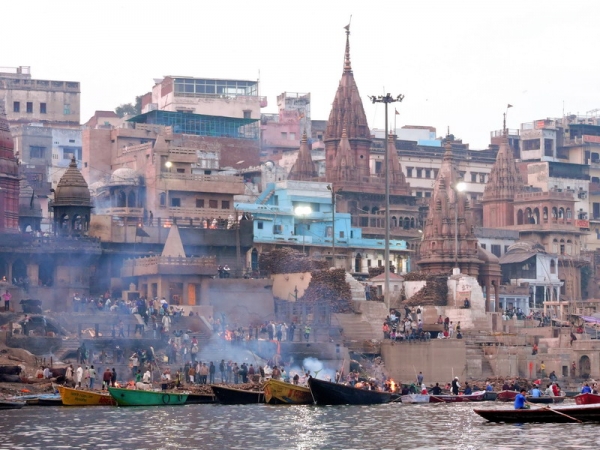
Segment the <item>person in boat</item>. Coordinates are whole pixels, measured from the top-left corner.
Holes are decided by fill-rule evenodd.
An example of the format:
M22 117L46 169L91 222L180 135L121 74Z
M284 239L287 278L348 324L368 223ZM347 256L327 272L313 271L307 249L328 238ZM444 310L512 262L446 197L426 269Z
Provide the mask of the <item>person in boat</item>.
M531 392L531 396L535 398L538 398L542 396L542 394L537 384L534 384L532 389Z
M554 394L554 396L560 396L560 388L558 384L559 383L554 382L552 385L552 389Z
M463 391L464 395L471 395L473 391L468 382L465 382L465 387Z
M546 390L544 391L544 395L552 397L554 396L554 392L552 388L552 384L548 384Z
M585 383L581 390L581 394L592 393L592 389L590 387L588 383Z
M421 384L421 394L426 395L427 395L428 392L425 384L423 384L425 383Z
M520 393L516 396L514 404L514 409L529 409L530 405L527 401L525 396L526 392L526 390L525 389L521 389Z
M459 379L460 378L456 377L452 380L451 386L452 394L454 395L458 395L460 387Z
M166 370L161 376L161 387L162 391L166 391L170 380L170 375Z
M112 372L111 372L109 367L107 367L104 372L103 375L103 379L102 390L103 390L107 389L110 384L111 379L112 375Z
M510 390L510 386L508 382L509 381L505 381L503 385L502 386L502 390L505 391Z
M597 384L598 383L594 383L592 386L592 394L597 395L598 395Z
M489 381L487 382L486 383L485 391L490 392L491 392L493 391L493 387Z
M294 385L298 385L299 384L299 380L300 378L298 374L299 373L295 373L295 375L293 377L293 383Z
M281 373L280 369L276 366L274 366L272 370L271 377L271 378L275 380L279 380L281 377Z
M431 390L431 394L436 395L436 396L441 394L442 392L442 390L438 383L436 383L434 387Z

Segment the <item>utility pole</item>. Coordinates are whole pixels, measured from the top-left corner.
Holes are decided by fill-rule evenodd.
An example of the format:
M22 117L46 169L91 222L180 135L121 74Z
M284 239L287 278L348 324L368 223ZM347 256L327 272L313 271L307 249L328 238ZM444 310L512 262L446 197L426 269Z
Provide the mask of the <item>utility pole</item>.
M388 127L388 105L391 103L400 102L404 99L404 95L400 94L396 97L392 97L390 93L383 96L370 96L372 103L384 103L385 107L385 136L384 140L385 170L385 257L385 278L384 301L388 310L390 307L390 294L389 290L390 284L389 278L390 252L389 248L390 230L389 215L390 204L389 165Z

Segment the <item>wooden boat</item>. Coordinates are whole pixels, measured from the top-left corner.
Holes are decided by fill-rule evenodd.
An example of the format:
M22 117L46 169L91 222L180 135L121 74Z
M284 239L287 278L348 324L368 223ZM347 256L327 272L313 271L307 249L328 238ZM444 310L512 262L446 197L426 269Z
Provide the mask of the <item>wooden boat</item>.
M22 397L27 405L44 406L63 406L62 399L60 394L39 394L35 395L22 396Z
M210 386L219 402L225 404L251 404L264 403L265 396L263 391L254 391L238 389L225 386L215 385Z
M540 397L526 396L526 400L531 403L538 404L547 404L560 403L564 402L566 396L542 396Z
M596 404L590 405L574 405L551 408L549 407L543 407L527 409L474 409L473 411L485 419L492 422L517 423L572 423L578 420L585 422L600 422L600 405Z
M493 391L486 391L484 396L484 400L487 401L493 401L497 400L498 393Z
M23 401L18 401L0 400L0 410L15 409L19 409L23 407L26 403Z
M185 403L188 404L195 404L216 403L217 401L216 396L212 394L202 394L190 393Z
M392 393L386 392L356 388L348 385L338 384L314 378L309 378L308 383L313 397L317 405L342 405L346 404L359 405L365 405L389 403L392 399Z
M423 403L429 403L430 401L430 395L426 394L408 394L406 395L402 395L401 398L401 402L404 403L410 404Z
M306 387L292 384L277 380L269 379L264 386L265 402L271 404L313 404L314 402L310 389Z
M577 405L598 404L600 404L600 395L590 393L586 393L584 394L578 394L578 395L574 397Z
M470 402L479 402L485 400L485 391L478 391L468 395L448 395L444 394L435 396L433 395L429 395L430 399L430 403L441 403Z
M519 392L508 390L501 390L497 395L497 400L500 401L505 402L509 402L514 401L518 393Z
M108 387L108 390L110 394L115 400L119 406L152 406L175 405L182 405L186 402L188 395L187 393L176 393L164 391L150 391Z
M57 389L58 389L64 405L71 406L94 406L103 405L114 406L117 404L113 397L108 393L101 393L92 391L80 390L75 389L62 386L58 386Z

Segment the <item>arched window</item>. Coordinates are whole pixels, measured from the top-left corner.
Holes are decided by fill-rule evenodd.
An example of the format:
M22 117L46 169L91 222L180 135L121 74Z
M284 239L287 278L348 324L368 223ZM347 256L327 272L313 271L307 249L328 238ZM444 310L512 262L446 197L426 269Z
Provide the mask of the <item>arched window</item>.
M560 253L561 255L565 255L565 246L564 239L561 239L560 242Z
M567 208L566 211L566 218L568 219L572 219L572 210L569 208Z
M547 223L548 221L548 209L549 208L545 207L543 209L543 219L544 223Z
M135 208L137 206L136 203L136 196L135 192L131 191L128 195L127 202L127 207L131 208Z
M518 225L522 225L524 222L524 215L522 210L518 210L517 215L517 223Z
M558 218L560 219L564 219L565 211L564 213L564 208L560 207L562 208L559 208L558 214Z
M123 191L118 191L117 196L117 207L126 207L126 201L127 201L125 192Z
M410 223L410 221L408 217L407 217L405 218L404 219L404 229L409 229Z
M540 222L540 212L538 208L535 208L533 212L533 216L534 222L532 223L539 224Z
M553 251L554 253L558 253L559 249L558 245L558 241L559 240L555 239L553 241Z
M573 254L572 253L572 251L573 245L572 247L572 242L571 240L567 240L566 250L566 254L569 255Z
M396 228L397 226L397 222L398 224L397 218L394 216L391 217L391 223L390 225L392 228Z
M556 272L556 264L554 259L552 259L550 263L550 272L551 274L555 274Z
M160 193L159 198L159 203L161 207L167 206L166 205L166 194L164 193Z
M410 219L410 228L413 229L415 228L415 221L414 217Z
M532 209L528 207L525 212L526 219L526 223L529 224L535 223L535 221L533 215Z
M553 207L552 210L552 218L555 219L558 217L558 211L556 207Z

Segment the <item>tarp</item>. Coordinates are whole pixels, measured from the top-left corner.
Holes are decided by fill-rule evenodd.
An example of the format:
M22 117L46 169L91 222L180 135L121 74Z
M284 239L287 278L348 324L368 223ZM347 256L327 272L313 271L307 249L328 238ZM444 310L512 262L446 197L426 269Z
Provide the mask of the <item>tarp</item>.
M590 316L580 316L580 318L587 322L596 323L600 323L600 318L598 318Z

